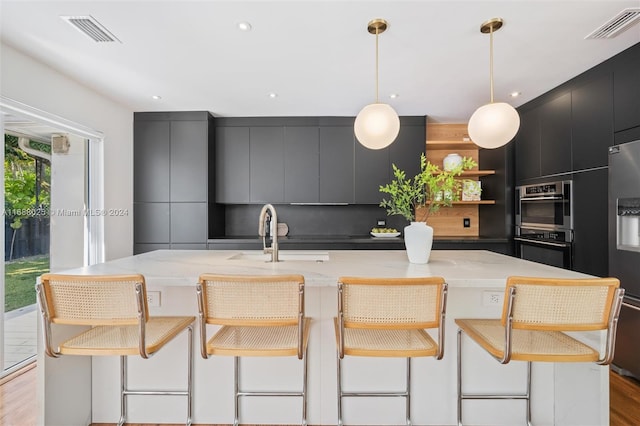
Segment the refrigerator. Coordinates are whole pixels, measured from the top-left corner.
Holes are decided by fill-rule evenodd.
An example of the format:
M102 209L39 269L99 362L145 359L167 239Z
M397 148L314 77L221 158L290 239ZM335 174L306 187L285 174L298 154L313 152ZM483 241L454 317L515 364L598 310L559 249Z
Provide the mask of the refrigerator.
M618 278L626 292L621 310L619 320L613 366L621 374L630 375L640 379L640 140L609 147L608 177L609 183L608 210L608 239L609 275Z

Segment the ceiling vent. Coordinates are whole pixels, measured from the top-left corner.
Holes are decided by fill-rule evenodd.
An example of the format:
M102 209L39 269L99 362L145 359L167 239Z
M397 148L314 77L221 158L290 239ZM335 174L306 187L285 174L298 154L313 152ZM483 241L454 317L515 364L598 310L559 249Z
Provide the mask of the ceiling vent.
M121 42L117 38L94 18L91 16L62 16L60 17L76 29L89 37L96 42Z
M602 39L613 38L629 28L640 20L640 8L628 8L623 10L618 14L585 37L585 39Z

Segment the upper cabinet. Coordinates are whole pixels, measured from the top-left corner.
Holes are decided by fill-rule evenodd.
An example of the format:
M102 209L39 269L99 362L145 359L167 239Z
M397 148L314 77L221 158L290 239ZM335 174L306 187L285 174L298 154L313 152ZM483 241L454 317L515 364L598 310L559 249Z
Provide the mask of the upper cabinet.
M615 131L623 131L640 125L640 43L624 52L620 62L615 67L613 76L614 90Z
M353 117L262 117L258 118L225 118L217 120L216 139L216 202L228 204L271 203L316 204L379 204L382 198L378 188L390 181L392 162L413 176L419 169L420 153L425 151L425 117L401 117L401 127L399 136L393 144L381 150L369 150L359 144L353 135Z
M539 108L534 108L520 113L521 123L515 141L516 163L516 180L519 181L540 176L540 121L539 117L540 113Z
M323 126L319 128L320 136L319 165L320 169L319 182L319 203L354 203L354 142L355 138L352 126Z
M608 166L608 147L613 145L613 89L611 73L605 73L575 88L572 92L572 116L571 125L573 137L572 154L572 160L573 170L580 170Z
M284 203L291 203L296 202L305 203L319 202L319 127L288 126L284 128Z
M568 92L544 104L540 108L539 118L540 120L540 171L541 175L547 175L561 173L571 171L571 145L572 141L571 128L571 92Z

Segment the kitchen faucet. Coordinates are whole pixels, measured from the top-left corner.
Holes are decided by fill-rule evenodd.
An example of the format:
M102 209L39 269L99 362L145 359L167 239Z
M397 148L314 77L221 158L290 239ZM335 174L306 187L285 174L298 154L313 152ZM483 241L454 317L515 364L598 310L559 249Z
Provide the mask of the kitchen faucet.
M265 204L261 210L259 218L259 235L261 235L263 240L263 253L271 253L271 262L278 262L278 252L277 229L277 214L275 208L270 204ZM271 247L266 247L267 232L270 236L271 240Z

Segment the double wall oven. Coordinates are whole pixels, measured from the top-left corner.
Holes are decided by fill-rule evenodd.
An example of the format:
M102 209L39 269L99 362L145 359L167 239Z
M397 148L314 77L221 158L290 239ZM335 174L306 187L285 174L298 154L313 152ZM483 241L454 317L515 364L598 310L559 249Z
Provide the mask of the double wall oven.
M516 208L515 215L516 223L515 242L516 254L521 258L568 269L573 267L573 239L572 180L566 180L537 184L520 186L516 188Z

